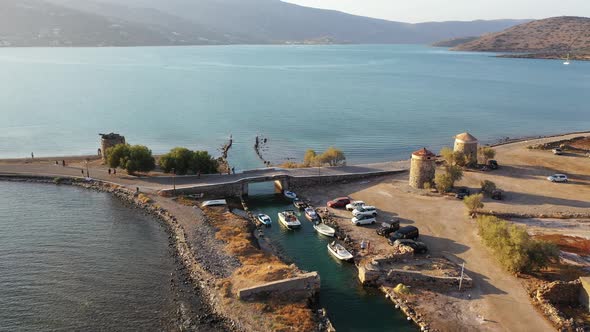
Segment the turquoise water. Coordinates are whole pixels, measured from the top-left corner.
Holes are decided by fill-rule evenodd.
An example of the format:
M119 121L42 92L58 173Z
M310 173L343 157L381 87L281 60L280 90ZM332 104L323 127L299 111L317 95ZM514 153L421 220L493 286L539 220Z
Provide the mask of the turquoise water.
M148 145L157 153L178 145L215 151L232 134L236 144L229 156L237 169L261 166L252 149L256 135L267 137L270 143L264 152L266 159L276 162L289 158L300 158L306 148L323 149L332 144L343 149L351 163L407 158L410 151L426 146L436 150L452 141L452 135L468 130L485 142L503 137L547 134L589 129L590 125L587 108L590 85L590 63L575 62L567 68L558 61L493 58L489 54L449 52L443 49L412 45L347 45L343 46L244 46L109 48L0 48L0 115L0 157L25 157L34 151L38 156L66 154L95 153L98 146L98 133L114 131L124 134L130 142Z
M273 220L272 226L264 229L265 236L271 240L283 254L290 258L302 269L309 271L318 271L321 278L321 288L319 302L320 306L326 308L330 319L338 332L367 332L396 331L400 332L417 330L412 323L407 322L405 318L384 295L377 290L371 289L364 289L358 282L357 271L352 263L344 263L335 259L329 254L326 246L331 240L315 231L312 224L302 214L299 218L302 224L302 228L297 230L288 230L278 222L277 213L289 209L296 210L290 202L280 196L272 195L259 195L248 198L249 209L269 215Z
M47 185L0 182L0 319L0 331L170 331L179 329L178 310L184 307L185 317L194 320L185 326L194 331L221 331L213 326L200 326L195 317L199 312L198 301L188 294L195 292L189 287L187 292L179 293L185 286L179 286L180 276L169 249L168 235L157 221L125 206L109 195L76 188Z

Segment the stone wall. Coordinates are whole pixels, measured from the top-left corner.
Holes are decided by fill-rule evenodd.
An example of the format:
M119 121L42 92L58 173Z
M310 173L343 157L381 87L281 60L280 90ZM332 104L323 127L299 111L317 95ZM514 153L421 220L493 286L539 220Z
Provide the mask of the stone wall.
M478 143L476 142L470 142L466 143L462 142L456 140L454 146L454 151L460 151L464 153L469 159L472 163L477 163L478 147Z
M392 284L396 284L401 283L406 285L410 285L415 287L434 288L438 289L443 288L458 288L461 278L459 277L450 277L426 275L416 271L409 271L398 269L391 269L386 274L385 281ZM471 288L473 285L473 281L468 275L464 274L462 284L462 288Z
M583 288L582 283L578 278L578 280L567 282L556 281L542 286L538 289L534 300L540 308L545 316L561 331L577 331L576 321L565 316L557 307L559 305L575 305L579 303L578 299Z
M414 188L423 189L425 183L432 183L435 177L436 163L434 159L435 158L426 160L412 157L411 162L410 174L409 179L409 185Z
M590 310L590 277L582 277L580 278L581 284L581 288L579 296L579 302L588 310Z
M305 298L309 298L319 292L320 286L320 275L316 272L312 272L297 277L276 281L238 290L238 297L242 300L249 300L264 299L274 295L289 294L290 298L301 296Z

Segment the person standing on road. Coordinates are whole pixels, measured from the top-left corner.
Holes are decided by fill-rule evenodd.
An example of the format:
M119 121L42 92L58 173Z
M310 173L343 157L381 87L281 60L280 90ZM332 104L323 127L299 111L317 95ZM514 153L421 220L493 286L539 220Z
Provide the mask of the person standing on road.
M108 174L111 175L111 170L109 167L108 172Z
M235 168L233 167L232 166L231 170L234 175L235 175Z
M31 152L31 159L34 160L34 154L35 153Z

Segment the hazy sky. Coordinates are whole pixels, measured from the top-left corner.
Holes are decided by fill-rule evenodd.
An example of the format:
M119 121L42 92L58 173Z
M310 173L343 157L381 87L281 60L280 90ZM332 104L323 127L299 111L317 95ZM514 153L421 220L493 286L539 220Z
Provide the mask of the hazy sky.
M510 18L517 19L542 18L565 15L580 16L590 16L590 0L284 0L284 1L312 7L340 10L349 13L398 21L412 22L487 19Z

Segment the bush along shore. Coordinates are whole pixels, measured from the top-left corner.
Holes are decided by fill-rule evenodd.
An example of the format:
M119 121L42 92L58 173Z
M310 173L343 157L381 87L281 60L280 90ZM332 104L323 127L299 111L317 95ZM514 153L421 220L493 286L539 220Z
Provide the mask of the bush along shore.
M273 262L279 269L260 276L261 280L274 281L273 277L286 271L293 275L303 273L295 265L283 267L280 259L269 253L262 252L255 241L248 245L238 233L242 232L247 238L253 235L249 231L248 221L235 215L218 211L203 211L193 205L188 206L180 200L176 202L170 199L149 194L144 194L119 185L101 181L64 177L57 178L38 176L14 176L0 176L0 181L28 182L75 186L111 194L131 207L139 209L161 221L169 235L175 258L188 277L183 283L191 286L200 299L201 313L194 318L178 317L182 330L191 326L197 330L204 328L208 331L242 331L275 330L304 331L327 331L322 314L311 309L312 305L310 298L302 297L292 300L288 294L280 294L259 299L255 301L242 301L236 295L239 291L238 286L251 286L241 278L249 271L262 268L248 262L258 257L266 256L265 261ZM237 242L226 242L219 232L227 235L236 233ZM238 223L238 230L227 228L220 228L226 221ZM241 247L246 247L247 255L240 256ZM293 314L292 307L297 309ZM178 316L182 316L181 309Z

